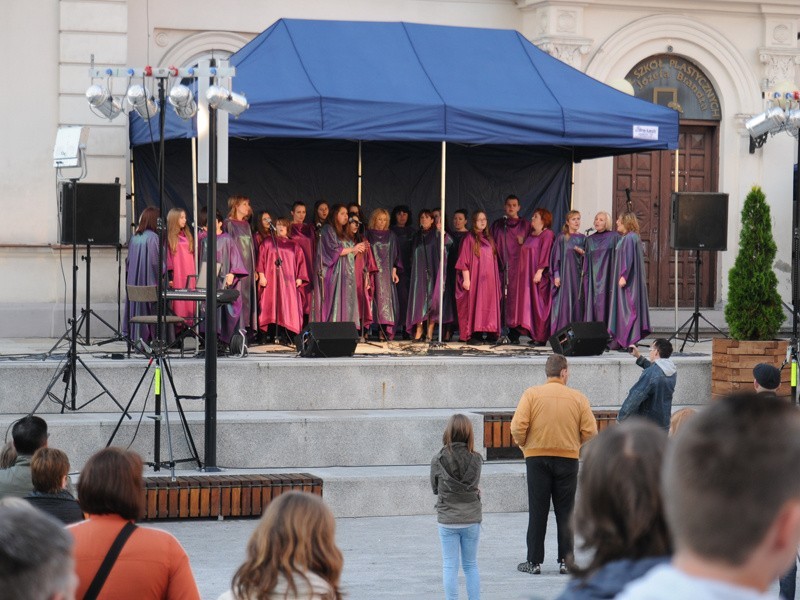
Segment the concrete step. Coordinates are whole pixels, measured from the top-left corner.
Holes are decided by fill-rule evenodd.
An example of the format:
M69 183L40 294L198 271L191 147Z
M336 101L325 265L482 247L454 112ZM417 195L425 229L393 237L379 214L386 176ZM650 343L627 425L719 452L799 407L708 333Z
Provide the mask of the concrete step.
M217 420L217 463L221 466L240 468L280 468L301 471L316 467L348 466L427 465L440 446L446 421L455 411L448 409L415 409L410 410L354 411L228 411L219 413ZM108 412L62 415L47 415L51 446L64 450L69 456L73 472L79 470L91 454L106 445L121 415ZM133 419L124 421L113 441L114 446L130 447L141 454L146 461L154 461L154 422L151 403L146 412L133 413ZM170 399L168 404L173 456L177 459L191 456L190 447L183 433L175 406ZM204 415L199 412L187 412L186 417L201 460L205 460ZM472 410L464 410L471 418L475 432L476 450L485 456L483 445L483 416ZM161 430L160 461L169 460L170 443L165 425ZM0 427L7 428L22 414L0 417ZM192 467L188 463L178 468Z
M218 362L218 406L220 411L366 410L482 407L486 409L498 409L515 406L525 388L545 382L545 356L515 356L356 357L332 359L251 356L243 359L221 358ZM627 353L607 352L599 357L570 357L570 385L586 394L593 406L619 406L642 371ZM0 413L29 413L44 394L49 382L54 381L53 392L57 401L64 397L63 364L53 358L43 361L9 361L0 363ZM147 367L147 361L140 358L117 360L86 357L83 362L123 406L127 403ZM710 400L710 356L674 355L678 370L678 382L674 399L676 405L699 405ZM201 395L205 389L204 361L197 359L171 359L170 364L176 389L182 394ZM79 362L76 406L80 407L104 391ZM112 412L117 409L109 397L104 394L83 408L79 412ZM36 412L51 414L59 412L62 405L47 397ZM154 368L144 378L144 391L152 383ZM68 410L71 406L71 397L67 394Z
M392 516L397 515L435 515L436 498L431 491L429 465L413 466L384 466L338 467L308 469L309 473L323 479L323 497L336 517ZM525 462L520 461L504 463L484 463L480 486L484 512L518 512L527 511L527 490L525 478ZM278 473L282 471L269 469L257 471L261 473ZM225 473L240 473L237 469Z

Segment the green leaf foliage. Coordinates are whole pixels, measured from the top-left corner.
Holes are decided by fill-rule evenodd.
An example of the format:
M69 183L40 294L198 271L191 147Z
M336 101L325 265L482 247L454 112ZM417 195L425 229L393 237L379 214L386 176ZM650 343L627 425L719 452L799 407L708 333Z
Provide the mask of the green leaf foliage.
M772 233L772 224L769 206L760 187L754 186L746 198L741 216L741 229L738 255L728 275L728 296L725 308L725 317L732 338L739 340L769 340L775 338L784 319L780 296L777 291L778 281L772 267L777 249Z

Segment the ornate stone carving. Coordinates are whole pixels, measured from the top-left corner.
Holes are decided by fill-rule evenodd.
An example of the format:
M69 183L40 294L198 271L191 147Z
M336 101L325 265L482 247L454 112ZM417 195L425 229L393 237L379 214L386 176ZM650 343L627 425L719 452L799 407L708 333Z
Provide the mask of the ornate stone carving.
M589 53L591 45L591 40L587 38L559 38L551 36L546 36L541 39L532 40L539 48L552 56L577 69L583 70L582 57Z
M768 82L768 88L773 87L777 83L785 81L798 83L797 70L797 65L800 65L800 49L768 48L759 48L759 59L765 66L764 75Z

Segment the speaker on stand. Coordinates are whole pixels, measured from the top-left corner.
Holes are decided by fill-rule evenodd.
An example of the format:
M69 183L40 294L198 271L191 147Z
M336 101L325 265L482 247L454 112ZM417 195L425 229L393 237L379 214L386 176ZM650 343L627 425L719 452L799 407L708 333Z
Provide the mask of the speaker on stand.
M692 337L694 342L699 342L699 323L701 319L721 335L725 335L722 331L701 314L700 309L700 251L725 251L727 247L728 194L709 192L672 192L670 244L673 250L691 250L695 252L695 276L694 309L692 316L671 335L669 340L676 339L686 327L686 332L680 350L683 350L688 339Z

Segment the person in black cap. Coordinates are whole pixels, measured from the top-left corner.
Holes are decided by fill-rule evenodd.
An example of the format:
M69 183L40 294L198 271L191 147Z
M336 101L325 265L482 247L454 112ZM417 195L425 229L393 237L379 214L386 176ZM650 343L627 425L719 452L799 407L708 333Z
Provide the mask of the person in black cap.
M780 387L781 379L781 375L780 370L772 365L765 363L759 363L753 368L754 386L756 393L761 394L765 394L776 395L776 390Z

